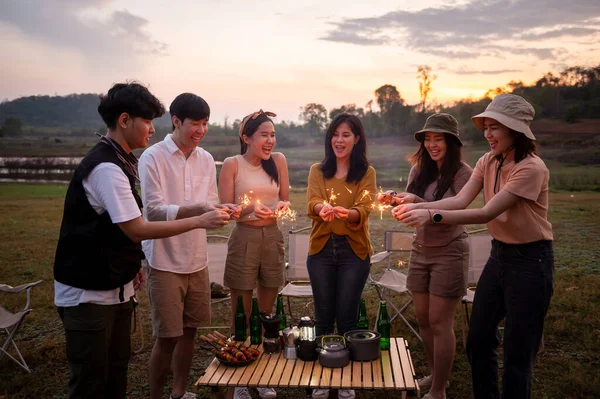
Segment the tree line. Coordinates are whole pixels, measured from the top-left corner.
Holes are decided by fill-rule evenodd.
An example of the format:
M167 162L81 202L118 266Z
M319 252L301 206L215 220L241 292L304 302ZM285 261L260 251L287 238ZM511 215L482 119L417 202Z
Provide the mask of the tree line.
M282 121L275 126L280 133L293 132L303 132L310 136L319 137L329 121L342 112L348 112L360 118L370 136L410 135L422 126L427 116L434 112L448 112L458 118L464 136L468 139L482 139L470 122L471 116L483 111L493 97L501 93L514 93L522 96L535 106L537 118L552 118L574 122L581 118L600 118L600 65L593 67L575 66L566 68L558 74L548 72L531 84L512 80L504 86L488 90L482 98L477 99L467 98L448 104L441 104L431 100L431 92L435 89L433 85L437 77L429 65L418 66L416 77L419 87L420 101L413 105L406 103L396 85L386 83L373 91L374 98L361 107L355 104L345 104L328 110L323 104L310 103L300 108L299 117L300 123ZM56 134L87 135L92 131L104 131L103 123L96 111L98 102L98 94L73 94L65 96L30 96L0 103L0 135L13 136L24 134ZM231 123L226 118L223 124L211 123L211 135L236 135L241 120L236 120ZM169 131L171 127L169 115L156 119L157 130Z

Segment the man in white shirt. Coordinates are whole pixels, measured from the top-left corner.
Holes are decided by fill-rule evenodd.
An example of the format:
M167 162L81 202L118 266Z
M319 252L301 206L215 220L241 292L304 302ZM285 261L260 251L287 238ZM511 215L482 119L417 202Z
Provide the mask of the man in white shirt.
M186 391L194 347L194 340L197 327L210 326L210 285L207 264L207 242L205 230L198 229L173 237L142 242L148 265L148 293L151 305L153 334L157 338L151 354L149 369L151 398L161 398L169 369L173 363L173 384L171 399L196 398L195 394ZM164 140L147 149L140 158L140 176L145 219L149 221L158 221L183 219L217 209L227 210L236 219L242 209L232 204L219 206L216 181L216 169L213 157L198 145L207 132L210 109L207 103L199 96L189 93L183 93L175 98L170 107L173 129L173 133L166 136Z
M164 106L143 86L136 83L120 83L114 85L101 99L98 110L108 128L107 134L86 154L74 174L66 195L63 217L54 265L55 291L55 303L65 329L66 351L71 373L69 383L68 398L126 398L127 371L130 354L130 334L134 292L145 280L140 268L142 255L140 241L145 239L160 238L200 228L215 228L224 226L229 218L228 212L218 211L209 212L198 217L168 222L144 222L141 216L142 202L134 186L138 179L137 160L131 151L146 146L154 131L152 119L165 113Z

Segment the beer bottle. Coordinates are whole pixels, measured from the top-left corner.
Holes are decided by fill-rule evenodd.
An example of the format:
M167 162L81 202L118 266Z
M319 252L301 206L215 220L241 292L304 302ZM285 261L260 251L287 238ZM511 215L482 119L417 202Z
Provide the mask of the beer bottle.
M361 299L360 304L358 317L357 324L357 328L360 329L368 329L369 327L369 322L366 309L366 304L365 299Z
M235 341L245 341L247 337L247 328L246 315L244 310L243 297L240 295L237 300L237 305L234 320L235 331L234 338Z
M280 293L277 298L276 312L276 316L280 319L280 323L279 330L284 330L287 326L287 318L284 310L283 299L282 295Z
M377 324L377 331L381 334L380 343L380 350L389 350L390 346L390 342L391 324L389 318L385 301L381 301L379 309L379 316Z
M250 319L250 340L251 344L260 344L262 341L262 325L258 306L258 302L257 298L252 298L252 309Z

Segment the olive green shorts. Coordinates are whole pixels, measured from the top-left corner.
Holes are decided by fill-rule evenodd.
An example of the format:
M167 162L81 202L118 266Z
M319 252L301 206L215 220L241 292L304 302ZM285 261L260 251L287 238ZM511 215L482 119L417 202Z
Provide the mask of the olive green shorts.
M419 292L428 292L435 295L446 297L465 296L467 287L469 259L469 242L467 234L464 233L444 247L426 247L414 242L410 257L407 281L407 287L410 291Z
M284 282L285 257L283 235L276 223L266 226L253 226L240 223L236 223L229 238L228 245L228 251L224 275L224 285L232 289L243 290L253 290L257 285L273 288L283 286Z

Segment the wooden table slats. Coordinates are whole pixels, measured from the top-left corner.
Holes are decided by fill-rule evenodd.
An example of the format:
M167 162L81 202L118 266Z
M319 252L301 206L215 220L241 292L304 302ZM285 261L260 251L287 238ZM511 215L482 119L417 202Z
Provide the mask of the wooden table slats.
M310 362L305 362L299 359L293 360L284 359L282 354L262 354L262 346L256 347L261 353L261 357L246 367L229 367L222 365L216 358L211 362L203 374L196 382L196 386L229 387L241 386L248 387L261 387L320 388L375 389L396 390L403 391L403 397L407 391L413 391L419 396L420 392L416 381L408 344L403 338L392 338L390 350L381 352L381 358L371 362L350 362L346 367L333 369L322 367L318 361Z

